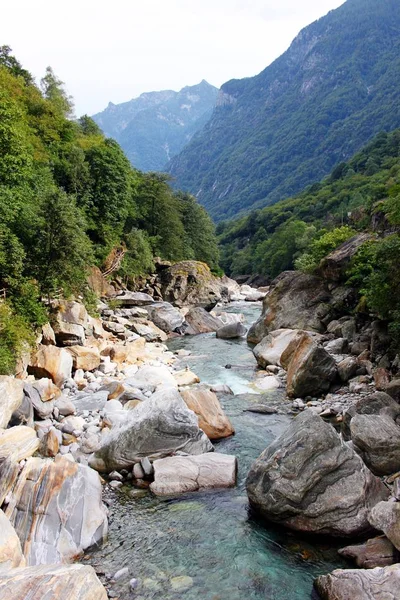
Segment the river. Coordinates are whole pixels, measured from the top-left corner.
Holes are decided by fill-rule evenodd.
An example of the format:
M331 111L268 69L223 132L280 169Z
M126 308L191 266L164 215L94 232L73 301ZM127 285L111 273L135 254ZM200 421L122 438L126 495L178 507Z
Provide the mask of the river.
M250 384L254 378L256 363L250 348L244 340L234 341L218 340L214 334L177 338L167 343L172 352L182 348L192 351L192 356L180 360L181 367L187 365L205 382L210 384L227 383L236 394L222 397L221 403L236 428L236 435L215 444L216 451L236 455L239 464L238 481L235 489L192 494L170 499L155 498L149 494L135 501L122 493L116 494L110 510L109 542L90 557L90 563L106 573L113 573L125 566L129 567L130 576L139 579L139 588L133 592L129 590L129 578L113 584L112 589L121 600L173 600L301 600L313 598L312 583L316 576L343 565L331 540L305 540L290 532L278 529L252 515L249 509L245 488L245 478L252 462L272 440L284 430L292 417L288 413L267 415L243 411L253 403L265 402L287 408L282 392L271 392L265 397L254 394ZM228 311L245 313L247 327L260 315L260 304L236 303L228 306ZM172 589L170 579L183 576L192 578L194 585L183 591ZM233 366L229 369L225 368L226 363Z

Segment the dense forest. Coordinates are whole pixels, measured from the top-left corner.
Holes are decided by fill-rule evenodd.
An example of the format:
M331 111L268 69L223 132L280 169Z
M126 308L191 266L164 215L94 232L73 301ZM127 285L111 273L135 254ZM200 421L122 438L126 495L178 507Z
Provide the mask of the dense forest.
M93 120L85 115L78 120L73 117L73 105L61 82L49 67L38 88L31 76L12 55L9 47L3 45L0 49L0 290L3 299L0 303L0 369L4 372L10 370L22 345L32 340L35 327L45 322L48 318L45 306L40 300L56 294L82 296L88 307L93 306L94 300L86 283L89 268L95 265L102 268L110 264L110 257L119 252L124 257L116 274L127 284L136 275L152 272L154 256L169 260L196 259L207 262L212 269L218 269L218 251L213 224L205 211L191 195L172 191L167 176L156 173L143 174L133 168L117 143L105 137Z
M336 164L351 157L381 131L391 131L400 126L400 106L398 100L400 92L400 3L396 0L348 0L342 6L302 30L287 51L257 76L227 82L222 86L218 104L209 123L170 163L169 171L176 178L178 186L195 194L216 221L235 217L253 209L262 208L301 191L306 186L329 174Z
M328 253L359 232L368 230L374 237L362 246L358 252L347 273L347 283L356 285L367 307L383 318L390 319L400 334L400 272L398 268L400 249L400 129L389 133L381 133L369 144L348 162L340 163L327 178L307 188L303 193L233 221L221 222L216 229L219 235L221 254L221 265L228 274L260 273L273 278L283 271L295 268L308 272L317 272L321 261Z

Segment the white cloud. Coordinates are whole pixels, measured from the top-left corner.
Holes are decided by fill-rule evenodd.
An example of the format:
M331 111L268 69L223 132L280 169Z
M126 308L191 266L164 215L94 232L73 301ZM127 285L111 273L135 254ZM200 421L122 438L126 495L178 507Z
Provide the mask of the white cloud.
M77 114L87 113L91 114L104 108L110 100L116 103L128 100L145 91L164 89L179 89L185 85L192 85L204 79L217 86L232 78L240 78L257 74L283 52L301 28L342 4L343 0L266 0L116 0L70 0L66 3L55 0L14 0L3 7L0 28L1 43L10 45L18 59L39 79L47 65L51 65L59 77L66 82L68 91L74 97Z

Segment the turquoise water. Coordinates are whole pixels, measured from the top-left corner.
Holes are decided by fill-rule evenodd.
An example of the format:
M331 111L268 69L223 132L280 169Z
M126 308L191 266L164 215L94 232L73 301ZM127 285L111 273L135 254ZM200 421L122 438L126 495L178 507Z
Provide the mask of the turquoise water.
M182 364L189 364L202 380L211 383L227 383L240 395L223 397L220 401L236 428L236 435L215 444L217 451L236 455L239 463L238 481L236 489L186 495L173 499L157 499L149 495L135 501L122 493L115 496L111 509L109 543L90 557L90 562L106 573L112 573L125 566L129 567L130 576L139 579L139 588L132 593L129 589L129 577L112 585L112 589L120 599L155 600L185 599L192 600L300 600L313 598L312 583L315 576L329 571L342 565L330 540L316 542L302 539L298 536L261 521L250 513L245 490L245 478L252 462L270 442L286 428L291 418L281 392L264 397L248 394L248 383L254 376L255 360L245 341L235 342L216 339L214 333L199 336L175 339L169 343L171 349L185 348L193 351L198 358L183 359ZM282 414L265 415L243 411L252 403L270 402L284 409ZM232 306L229 310L242 312L244 307L248 323L255 320L261 307L252 305ZM191 588L181 591L172 590L171 577L192 577ZM232 369L224 369L226 363L232 364Z

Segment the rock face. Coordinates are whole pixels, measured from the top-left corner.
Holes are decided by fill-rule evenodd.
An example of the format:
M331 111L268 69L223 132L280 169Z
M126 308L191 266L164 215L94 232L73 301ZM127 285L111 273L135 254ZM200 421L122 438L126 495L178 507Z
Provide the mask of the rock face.
M279 329L272 332L262 339L261 342L252 350L259 366L265 369L266 366L271 365L281 366L281 357L284 352L292 341L295 339L299 332L299 330L285 329Z
M88 324L88 315L86 309L82 304L75 302L67 302L63 301L57 306L56 321L53 327L55 334L57 343L62 346L83 345L85 341L85 329Z
M118 469L130 467L144 457L155 458L165 457L179 450L192 454L202 454L213 450L212 444L204 433L199 427L197 417L192 411L188 409L177 390L171 388L156 393L148 400L141 403L132 410L128 411L124 422L114 428L104 440L101 447L95 454L90 464L100 471L110 472Z
M298 416L285 432L270 445L254 463L247 478L247 491L252 506L269 520L299 531L345 537L363 534L371 529L367 516L370 509L378 502L387 497L388 492L382 482L368 471L358 455L344 442L331 426L309 411L305 411Z
M379 530L384 532L386 536L400 552L400 502L387 502L383 501L374 506L370 513L369 520L372 526Z
M369 570L336 570L326 576L321 576L316 579L315 584L316 589L323 600L354 600L358 599L367 600L396 600L399 598L400 580L400 565L394 565L383 568L377 568Z
M167 495L191 492L204 489L234 487L236 480L237 462L235 456L214 453L197 456L174 457L166 458L154 461L154 481L150 486L151 491L157 495Z
M97 577L93 567L75 564L71 565L40 566L16 569L0 576L0 596L12 600L67 600L107 600L107 593Z
M4 430L0 430L0 459L7 457L16 462L18 462L31 456L35 453L39 446L40 442L34 429L24 426L17 426Z
M184 319L181 313L168 302L159 302L147 307L147 310L150 320L160 329L166 333L170 333L180 329L184 323Z
M32 358L29 366L28 367L28 372L39 378L44 377L50 377L56 385L61 386L65 380L71 377L73 362L72 357L68 351L64 349L49 345L40 345L36 353Z
M182 390L181 395L185 403L198 417L199 426L211 440L219 439L227 437L234 433L234 428L224 413L217 397L213 392L203 388L193 388L195 389Z
M11 568L21 567L25 566L25 560L22 551L19 539L14 529L2 510L0 510L0 581L1 579L1 574ZM0 591L1 589L1 583L0 585Z
M305 333L295 338L288 347L286 351L290 356L287 372L287 392L289 396L298 397L304 397L308 395L316 395L328 391L337 374L337 368L335 360L328 353L325 349L317 344L313 338L308 333ZM293 351L290 350L293 344Z
M233 339L243 337L247 332L245 326L241 322L231 323L225 325L216 331L216 337L222 339Z
M248 335L248 341L258 344L269 332L279 329L302 329L322 332L324 328L320 320L329 313L329 303L332 298L319 278L299 272L286 271L272 282L270 290L263 302L263 309L261 317L250 329Z
M194 307L189 310L185 317L185 319L189 326L185 333L196 335L201 333L214 332L221 328L222 325L222 321L216 317L213 316L203 308L199 307Z
M162 270L158 277L158 282L161 288L162 296L166 301L180 307L185 306L200 306L204 308L212 308L221 298L224 293L228 297L228 290L224 288L220 281L213 276L208 266L204 263L196 261L182 261Z
M18 410L23 400L24 395L23 388L23 382L12 377L6 376L0 376L0 428L6 428L14 411Z
M101 500L101 485L99 475L88 467L74 463L61 457L55 461L32 458L28 459L13 490L12 499L7 508L6 515L15 529L20 540L28 565L51 564L71 561L86 549L103 541L107 533L107 521L106 512Z

